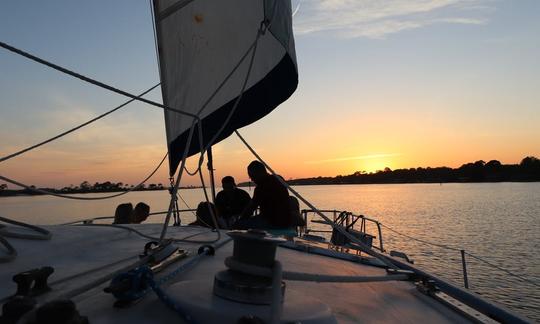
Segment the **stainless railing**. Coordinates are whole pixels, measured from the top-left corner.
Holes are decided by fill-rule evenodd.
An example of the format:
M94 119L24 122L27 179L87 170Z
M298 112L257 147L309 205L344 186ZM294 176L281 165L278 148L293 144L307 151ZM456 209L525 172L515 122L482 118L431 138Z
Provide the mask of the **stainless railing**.
M317 210L320 212L327 214L331 214L333 222L342 222L342 226L348 229L355 229L367 234L367 229L366 227L367 223L375 224L377 228L378 237L374 235L370 235L378 240L379 246L372 246L382 252L385 252L384 248L381 224L376 220L366 217L363 215L356 215L350 212L337 210ZM311 209L303 209L301 212L303 218L306 225L300 229L299 234L320 233L332 233L332 230L326 230L310 229L309 224L308 215L312 214L316 215L316 211ZM323 220L313 220L312 218L311 222L314 223L331 226L331 224ZM360 220L360 229L354 227L357 226Z

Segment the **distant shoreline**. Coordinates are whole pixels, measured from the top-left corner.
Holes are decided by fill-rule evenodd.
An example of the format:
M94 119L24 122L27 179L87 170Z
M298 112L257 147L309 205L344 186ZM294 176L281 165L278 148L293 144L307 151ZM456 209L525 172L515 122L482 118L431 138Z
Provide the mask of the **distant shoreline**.
M467 182L463 181L459 182L402 182L368 183L312 183L292 184L288 181L289 184L293 186L316 186L339 185L388 185L411 184L465 184L508 183L538 183L540 180L533 180L531 181L493 181L471 182ZM25 190L4 190L7 192L0 192L0 198L5 197L21 197L44 196L48 194L36 193L33 192L29 193ZM110 193L121 192L123 191L101 191L99 192L60 192L63 194L92 194L101 193L105 194ZM134 190L134 192L149 191L163 191L168 189L147 189L143 190ZM189 187L181 187L182 190L200 189L200 186L191 186ZM246 182L238 184L238 187L249 187L249 186ZM251 187L254 187L253 183Z
M504 165L496 160L492 160L487 163L481 160L465 164L458 168L440 167L413 168L392 170L388 167L380 171L368 173L364 171L358 171L349 175L340 175L333 177L316 177L286 180L288 184L297 186L310 185L333 185L378 184L452 183L495 183L514 182L518 183L533 182L540 182L540 159L529 155L521 160L520 164L512 164ZM78 186L72 185L61 189L49 188L40 188L38 189L60 194L105 193L123 192L128 190L137 191L150 191L169 190L162 183L136 186L108 181L101 183L97 182L92 185L88 181L84 181ZM8 189L6 184L0 184L0 197L15 196L45 195L36 191L34 186L29 189L17 190ZM237 185L243 187L254 186L252 182L242 182ZM192 189L201 188L200 186L187 186L179 189Z

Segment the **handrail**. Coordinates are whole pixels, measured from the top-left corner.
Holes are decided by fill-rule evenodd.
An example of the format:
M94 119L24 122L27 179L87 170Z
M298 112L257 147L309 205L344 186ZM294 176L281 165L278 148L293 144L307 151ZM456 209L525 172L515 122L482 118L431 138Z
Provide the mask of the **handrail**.
M381 223L374 219L367 217L363 215L356 215L352 213L333 209L324 209L319 211L323 213L333 213L333 222L335 223L339 215L345 212L346 213L345 224L346 228L350 227L354 228L354 225L360 218L361 222L360 227L360 231L366 233L366 221L374 224L377 226L378 234L379 247L373 246L375 248L381 251L381 252L385 252L384 248L382 232ZM312 209L303 209L301 212L303 216L306 226L302 230L303 233L313 232L326 233L326 231L312 230L308 229L308 221L307 217L309 213L316 214L316 211ZM312 222L329 225L331 225L324 221L312 221Z
M79 220L60 224L58 225L72 225L81 223L84 224L91 224L95 221L98 220L113 219L116 217L114 216L98 216L100 217L96 217ZM157 212L149 213L149 216L162 215L167 214L167 211L160 211L162 212ZM194 212L197 210L195 209L180 209L182 210L178 210L178 212Z

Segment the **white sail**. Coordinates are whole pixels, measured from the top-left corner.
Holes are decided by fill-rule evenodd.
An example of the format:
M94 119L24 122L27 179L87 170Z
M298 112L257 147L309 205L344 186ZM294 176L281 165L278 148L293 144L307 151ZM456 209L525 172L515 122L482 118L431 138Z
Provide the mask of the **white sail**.
M297 87L298 79L292 25L291 5L290 0L154 0L154 6L163 99L165 105L200 115L202 122L204 145L208 143L220 129L233 108L249 72L249 78L241 99L229 120L215 142L224 139L236 129L249 124L265 116L292 94ZM171 176L175 172L184 150L193 118L165 110L165 117ZM188 155L197 154L200 150L198 132L194 132ZM265 30L258 40L252 67L249 70L253 47L260 29ZM225 79L227 80L221 89L215 93ZM205 104L215 92L213 99L203 108ZM232 75L228 76L237 65L238 67Z

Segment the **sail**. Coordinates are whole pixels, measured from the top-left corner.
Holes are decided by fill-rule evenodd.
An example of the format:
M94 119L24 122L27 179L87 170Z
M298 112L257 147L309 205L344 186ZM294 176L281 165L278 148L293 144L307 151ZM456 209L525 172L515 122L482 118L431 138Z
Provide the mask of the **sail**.
M232 134L234 130L252 123L265 116L285 100L296 90L298 79L292 24L291 4L288 0L153 0L163 99L164 105L198 115L202 126L204 147L217 133L216 143ZM185 148L189 144L189 157L200 152L199 132L195 130L191 143L186 143L193 118L171 111L165 111L165 120L171 176L175 173ZM253 46L260 28L265 31L258 39L256 52L250 69ZM249 77L243 93L242 89L249 71ZM233 111L235 104L241 93L241 99ZM225 79L224 85L216 92ZM230 114L230 119L224 123Z

